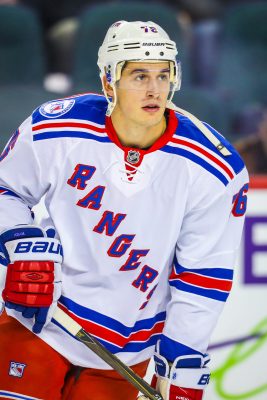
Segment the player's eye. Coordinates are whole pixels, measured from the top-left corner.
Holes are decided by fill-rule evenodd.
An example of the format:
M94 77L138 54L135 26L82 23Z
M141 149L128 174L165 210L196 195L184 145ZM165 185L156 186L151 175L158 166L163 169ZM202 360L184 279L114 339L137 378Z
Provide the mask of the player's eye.
M167 73L163 73L161 74L160 74L158 78L159 78L160 81L168 81L169 79L169 74Z
M144 81L146 79L146 75L144 74L138 74L137 76L136 74L135 80L138 81Z

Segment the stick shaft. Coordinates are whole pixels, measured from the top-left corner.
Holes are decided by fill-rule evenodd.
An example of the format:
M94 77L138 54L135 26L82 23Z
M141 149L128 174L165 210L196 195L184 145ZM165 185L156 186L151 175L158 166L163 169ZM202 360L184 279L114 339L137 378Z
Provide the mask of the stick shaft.
M163 400L162 396L154 389L143 379L138 375L130 368L126 365L117 357L103 346L98 340L87 332L75 321L67 314L59 308L57 308L53 318L71 334L77 338L81 342L96 354L122 376L137 389L149 399L154 400Z

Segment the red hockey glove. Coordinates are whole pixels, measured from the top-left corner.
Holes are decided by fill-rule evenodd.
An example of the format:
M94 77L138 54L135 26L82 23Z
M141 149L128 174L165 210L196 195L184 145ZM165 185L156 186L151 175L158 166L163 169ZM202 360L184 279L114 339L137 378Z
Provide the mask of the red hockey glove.
M33 332L40 333L45 324L50 321L61 293L61 275L62 249L60 242L56 239L49 237L41 228L27 225L22 225L6 231L1 234L0 238L2 245L7 251L2 253L7 255L8 263L5 282L3 286L4 288L2 295L6 307L10 308L22 313L23 317L28 318L34 318ZM0 277L3 281L3 272Z

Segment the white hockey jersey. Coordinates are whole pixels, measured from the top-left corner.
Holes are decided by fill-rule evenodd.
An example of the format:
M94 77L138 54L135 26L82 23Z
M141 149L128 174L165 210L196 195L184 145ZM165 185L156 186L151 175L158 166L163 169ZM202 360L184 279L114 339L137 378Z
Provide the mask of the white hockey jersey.
M180 355L206 352L210 336L230 291L236 255L240 240L244 218L248 177L243 161L227 141L207 124L207 126L232 153L224 157L187 117L169 110L167 130L155 144L147 150L125 147L120 144L110 119L105 116L107 105L106 99L100 95L86 94L46 103L36 110L19 128L10 140L1 156L0 181L0 230L19 224L33 224L31 209L43 196L50 219L42 222L43 226L53 224L59 235L64 251L62 294L59 305L109 349L130 366L151 357L156 341L161 340L161 352L169 361ZM109 367L53 321L44 328L40 337L75 365L105 369ZM6 311L30 328L32 323L13 310Z

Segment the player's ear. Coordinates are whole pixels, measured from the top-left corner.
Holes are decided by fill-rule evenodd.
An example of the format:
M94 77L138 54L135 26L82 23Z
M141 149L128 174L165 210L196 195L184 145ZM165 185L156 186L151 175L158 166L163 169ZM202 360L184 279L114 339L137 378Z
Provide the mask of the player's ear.
M103 85L106 92L109 97L113 98L114 96L114 91L111 85L108 83L107 78L106 76L103 76Z

